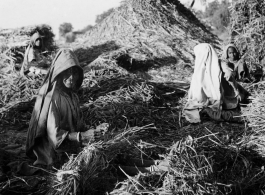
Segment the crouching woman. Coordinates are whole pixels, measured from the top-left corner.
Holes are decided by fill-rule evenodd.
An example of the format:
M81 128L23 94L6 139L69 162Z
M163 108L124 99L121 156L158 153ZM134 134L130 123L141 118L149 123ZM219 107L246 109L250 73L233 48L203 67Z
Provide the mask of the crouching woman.
M99 138L101 134L99 130L91 130L85 131L85 127L80 109L78 98L75 92L81 85L83 81L83 69L81 68L77 59L73 52L69 49L62 49L57 54L39 92L29 125L26 144L26 154L35 160L34 165L53 165L59 160L60 154L65 152L74 153L78 152L82 142L86 142L91 141L91 139Z

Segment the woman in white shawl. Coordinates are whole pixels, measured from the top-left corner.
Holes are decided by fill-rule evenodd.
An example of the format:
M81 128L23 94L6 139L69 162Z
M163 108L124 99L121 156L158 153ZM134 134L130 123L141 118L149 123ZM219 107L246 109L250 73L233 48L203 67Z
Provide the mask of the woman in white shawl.
M196 45L194 49L195 55L195 63L194 74L193 74L189 92L188 95L188 100L184 108L184 115L188 121L192 123L196 123L200 122L200 115L201 111L205 112L212 118L216 120L225 120L227 121L238 120L238 117L234 119L234 116L239 116L239 102L245 100L249 94L246 90L235 81L235 75L232 70L232 72L226 71L228 69L222 70L225 68L225 64L220 65L220 63L216 52L211 45L206 43Z

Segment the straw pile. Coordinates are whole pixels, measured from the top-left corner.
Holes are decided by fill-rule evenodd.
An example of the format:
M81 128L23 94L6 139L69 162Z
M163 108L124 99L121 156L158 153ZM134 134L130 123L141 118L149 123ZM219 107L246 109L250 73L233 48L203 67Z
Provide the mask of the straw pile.
M120 54L116 58L119 65L123 66L128 70L146 70L153 66L162 66L171 63L177 64L193 62L194 58L193 53L193 47L200 42L207 42L217 47L218 45L217 38L207 30L193 14L177 0L172 1L134 0L129 0L122 2L121 7L117 8L113 13L90 31L79 41L85 51L87 47L104 45L108 42L113 42L120 48L115 52Z
M61 170L58 171L55 176L52 180L53 181L50 185L51 189L48 194L64 195L69 194L103 194L110 186L117 181L117 175L110 171L111 167L110 163L115 159L120 152L128 152L128 154L132 154L135 150L137 152L133 145L128 143L135 140L137 136L139 132L149 131L155 128L151 125L148 126L140 127L136 127L124 129L124 132L117 135L111 139L89 145L84 148L76 157L70 157L70 160L62 166ZM138 135L138 139L140 138Z
M264 92L265 88L264 81L260 83L254 84L250 86L249 85L249 90L253 91L252 96L252 102L250 106L246 108L243 114L247 117L247 118L249 122L249 126L252 127L252 131L250 135L249 136L249 141L247 144L247 146L254 149L260 156L264 158L265 157L265 153L264 149L265 143L264 139L265 133L265 121L264 114L265 110L264 107L265 99Z
M244 59L251 69L255 77L261 77L263 74L262 69L265 65L265 52L264 48L265 44L264 38L265 16L264 18L265 12L265 2L262 0L240 0L232 4L231 11L231 32L232 38L235 43L238 47L242 54L244 54Z
M167 172L155 172L143 174L139 174L133 178L129 177L126 181L120 182L110 194L114 195L119 194L195 194L260 194L264 193L264 178L265 176L264 167L262 167L262 158L252 150L244 146L244 138L242 129L233 129L232 133L222 131L222 128L218 128L218 125L210 131L209 124L199 125L205 129L200 128L201 131L204 131L204 135L196 137L189 136L177 142L172 146L170 152L164 157L170 164ZM223 130L228 128L223 128Z
M34 103L35 99L35 95L37 95L39 88L42 84L43 76L33 77L35 78L18 76L15 72L10 72L9 74L3 73L0 76L1 81L0 82L0 116L1 120L0 122L0 126L7 125L7 126L12 125L22 125L28 124Z

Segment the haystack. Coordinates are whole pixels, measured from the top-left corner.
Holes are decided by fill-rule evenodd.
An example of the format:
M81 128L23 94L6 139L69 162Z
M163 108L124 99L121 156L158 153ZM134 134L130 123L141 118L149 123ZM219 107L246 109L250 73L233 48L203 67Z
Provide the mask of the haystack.
M265 65L265 52L264 48L265 44L264 34L265 18L264 19L265 11L265 2L262 0L240 0L232 4L231 11L231 27L230 31L231 31L232 40L238 47L246 62L251 69L252 73L255 77L260 78L263 74L262 69Z
M193 50L194 46L199 43L204 42L212 44L218 49L218 44L217 37L210 33L206 28L193 14L193 13L184 6L177 0L164 1L144 0L128 0L123 2L119 8L115 9L113 13L87 33L84 36L79 42L83 44L83 48L104 45L110 42L117 47L116 52L120 55L116 55L117 64L131 71L136 70L146 70L152 67L158 66L159 67L170 63L179 64L187 63L192 64L194 59Z

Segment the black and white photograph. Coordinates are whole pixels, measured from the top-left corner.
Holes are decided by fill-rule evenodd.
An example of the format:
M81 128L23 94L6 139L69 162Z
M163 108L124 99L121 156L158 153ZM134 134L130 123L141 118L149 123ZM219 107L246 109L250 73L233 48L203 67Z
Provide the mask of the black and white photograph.
M265 80L264 76L265 64L265 0L44 0L0 0L0 195L205 195L265 195Z

